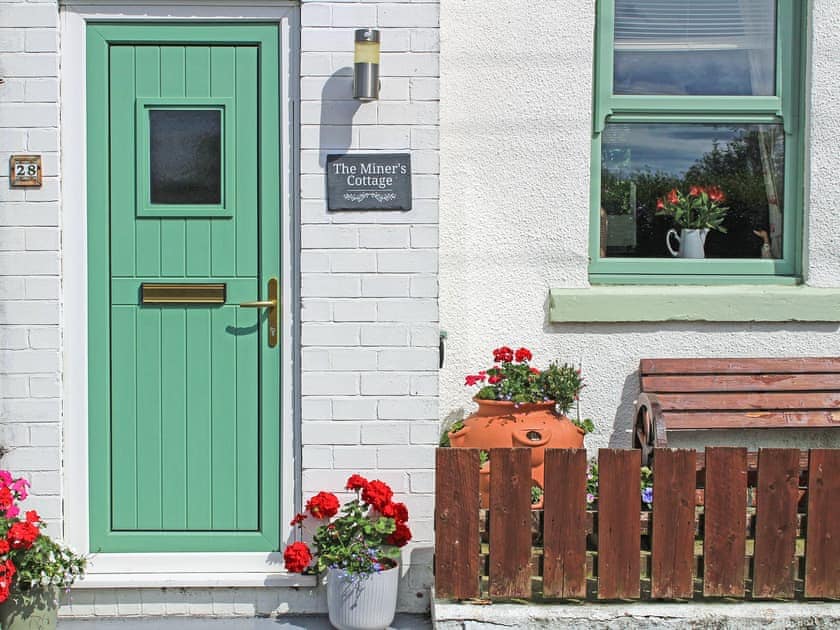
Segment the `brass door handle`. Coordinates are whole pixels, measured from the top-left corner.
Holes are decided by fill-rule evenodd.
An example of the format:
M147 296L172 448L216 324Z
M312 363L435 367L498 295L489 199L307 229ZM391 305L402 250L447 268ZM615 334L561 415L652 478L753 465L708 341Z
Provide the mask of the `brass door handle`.
M268 324L269 328L268 335L268 343L269 347L276 347L278 340L278 315L277 317L279 298L278 299L279 284L277 278L271 278L268 282L268 299L241 303L239 305L240 308L268 308Z

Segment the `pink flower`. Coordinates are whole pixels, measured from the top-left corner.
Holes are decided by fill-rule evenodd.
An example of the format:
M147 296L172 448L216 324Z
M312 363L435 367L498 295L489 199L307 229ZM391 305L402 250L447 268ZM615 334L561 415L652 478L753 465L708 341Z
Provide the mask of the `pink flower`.
M7 518L16 518L20 513L20 509L17 505L12 505L6 509L5 513Z
M0 482L5 486L9 486L13 482L13 478L11 474L8 470L0 470Z
M19 500L26 500L28 493L26 487L30 485L27 480L23 478L19 478L11 484L11 488L18 496Z

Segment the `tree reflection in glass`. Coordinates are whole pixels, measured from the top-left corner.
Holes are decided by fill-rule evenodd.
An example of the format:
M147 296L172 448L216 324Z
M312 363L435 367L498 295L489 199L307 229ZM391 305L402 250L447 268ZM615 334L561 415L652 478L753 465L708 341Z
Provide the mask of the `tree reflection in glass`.
M665 235L673 225L668 217L656 216L657 200L673 189L687 190L692 186L717 186L724 192L729 209L724 222L726 233L713 232L709 234L705 249L707 258L761 258L764 241L762 232L767 234L771 251L764 251L764 257L782 258L784 161L784 134L781 125L736 125L633 123L619 124L611 123L606 126L602 139L601 204L601 255L609 257L671 258L665 243Z

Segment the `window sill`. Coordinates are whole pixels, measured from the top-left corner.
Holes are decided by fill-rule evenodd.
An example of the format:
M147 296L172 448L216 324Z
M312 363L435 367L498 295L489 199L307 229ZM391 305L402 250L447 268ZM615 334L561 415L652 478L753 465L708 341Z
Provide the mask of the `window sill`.
M741 322L840 322L840 288L818 288L803 286L597 286L579 289L550 289L549 322L556 323L656 322L676 321Z

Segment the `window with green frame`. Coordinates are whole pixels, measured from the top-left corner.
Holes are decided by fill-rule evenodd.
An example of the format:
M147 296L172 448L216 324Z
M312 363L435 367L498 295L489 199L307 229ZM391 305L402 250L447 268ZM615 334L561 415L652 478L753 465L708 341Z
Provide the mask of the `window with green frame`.
M804 8L801 0L598 0L590 236L590 279L595 283L669 282L680 283L748 282L795 283L800 273L803 195L802 99Z

